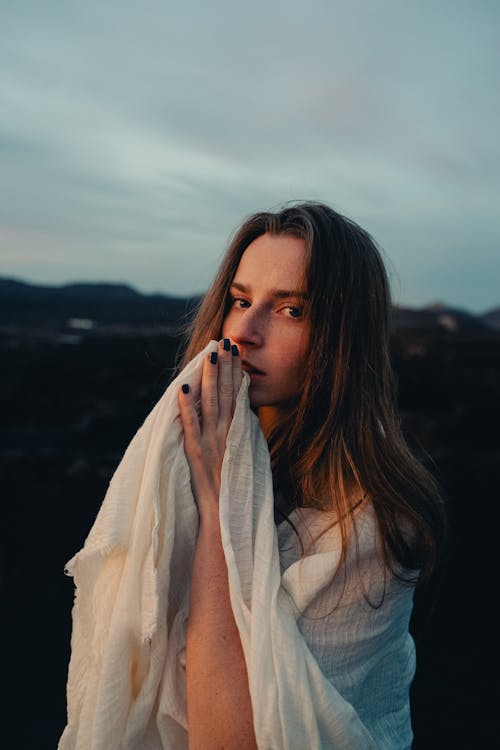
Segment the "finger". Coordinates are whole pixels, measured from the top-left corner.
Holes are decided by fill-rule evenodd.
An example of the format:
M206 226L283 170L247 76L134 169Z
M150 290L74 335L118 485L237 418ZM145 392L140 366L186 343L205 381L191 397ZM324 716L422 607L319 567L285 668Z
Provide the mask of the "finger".
M184 384L178 391L178 399L180 414L184 435L184 446L185 452L188 458L194 456L198 445L200 445L201 439L200 425L198 415L194 406L193 394L188 384Z
M232 369L233 379L233 393L232 414L234 414L236 403L237 398L240 388L242 380L242 370L241 359L239 355L239 351L237 345L233 344L231 348L232 356L232 363L233 371Z
M208 426L216 426L219 416L218 377L218 354L215 349L207 355L204 360L202 372L201 389L200 404L201 408L202 430Z
M218 383L219 405L219 421L228 425L232 419L233 397L233 369L231 347L230 340L226 338L219 342L219 376Z

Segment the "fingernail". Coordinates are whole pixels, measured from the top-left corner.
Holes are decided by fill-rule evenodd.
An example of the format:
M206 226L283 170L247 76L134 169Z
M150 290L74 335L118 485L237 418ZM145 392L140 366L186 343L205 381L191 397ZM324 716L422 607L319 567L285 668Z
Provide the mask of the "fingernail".
M182 390L185 394L189 393L189 385L187 384L183 384L182 386Z
M212 364L216 364L217 362L217 352L212 352L210 356L210 361Z
M225 351L229 351L231 347L230 341L228 338L224 338L223 343L223 347Z
M237 345L234 345L234 343L231 347L232 354L233 356L237 356L238 354L238 349Z

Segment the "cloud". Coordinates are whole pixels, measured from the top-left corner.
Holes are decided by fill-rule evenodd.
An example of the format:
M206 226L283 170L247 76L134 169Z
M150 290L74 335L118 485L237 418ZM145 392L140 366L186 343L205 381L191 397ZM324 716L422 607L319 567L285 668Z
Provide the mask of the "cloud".
M477 282L467 296L455 277L469 274L472 247L477 267L484 266L489 288L492 248L498 247L497 211L500 176L500 149L496 132L500 103L490 92L498 90L500 71L495 33L500 11L494 5L447 1L412 4L360 2L263 3L245 7L227 2L182 4L149 0L139 6L128 0L71 4L48 0L4 5L0 11L3 35L0 63L0 154L3 178L0 188L0 223L17 236L15 256L4 238L0 248L9 271L29 269L30 258L44 253L55 281L64 280L68 268L97 279L101 273L140 280L143 289L158 288L159 258L172 267L169 276L182 291L199 291L208 280L231 231L247 213L294 199L323 199L366 226L388 251L400 273L404 298L426 302L426 279L436 279L449 302L481 306ZM457 275L445 274L437 258L452 259ZM423 269L415 276L411 258L419 254Z

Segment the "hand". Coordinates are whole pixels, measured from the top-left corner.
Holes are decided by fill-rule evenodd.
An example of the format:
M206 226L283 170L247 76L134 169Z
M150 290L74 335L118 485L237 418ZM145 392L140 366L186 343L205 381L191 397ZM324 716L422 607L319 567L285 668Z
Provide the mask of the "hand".
M201 418L195 410L191 388L187 394L180 388L178 394L180 414L184 432L184 449L189 464L193 491L201 519L208 514L218 510L222 464L226 446L226 440L234 412L236 400L242 380L241 360L236 346L231 347L229 339L224 339L219 342L215 358L213 353L206 356L203 364L200 401L201 405Z

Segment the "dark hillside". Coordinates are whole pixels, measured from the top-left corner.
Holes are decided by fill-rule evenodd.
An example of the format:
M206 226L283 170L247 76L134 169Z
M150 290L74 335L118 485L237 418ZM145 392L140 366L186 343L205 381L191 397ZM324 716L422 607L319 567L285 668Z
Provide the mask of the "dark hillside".
M169 296L160 294L143 295L129 286L118 284L69 284L62 286L46 286L32 285L13 279L0 278L0 325L4 330L8 326L52 335L71 325L71 321L87 320L92 330L101 330L110 324L130 327L142 325L176 327L179 322L200 299L196 297L189 298Z
M96 320L94 327L67 327L67 319L90 316L92 302L76 295L75 307L67 306L52 329L22 325L11 310L10 324L0 319L2 426L0 433L0 481L3 492L2 599L8 606L4 616L6 656L3 704L8 705L11 730L3 730L6 746L34 750L54 750L65 722L65 681L69 654L73 584L63 573L65 562L82 546L113 474L127 446L169 382L179 339L174 333L162 333L163 315L170 316L153 305L146 316L122 325L118 332ZM417 642L418 668L412 692L416 750L493 747L496 739L494 670L489 667L497 640L492 615L496 591L493 580L500 459L500 333L483 325L451 328L439 325L395 326L392 343L393 359L399 382L399 401L407 440L440 480L447 498L451 523L451 540L446 567L439 589L418 594L412 628ZM182 315L189 303L177 300ZM4 314L9 304L2 299Z

